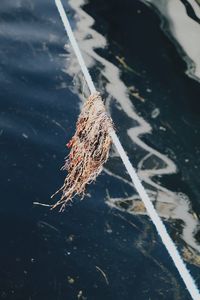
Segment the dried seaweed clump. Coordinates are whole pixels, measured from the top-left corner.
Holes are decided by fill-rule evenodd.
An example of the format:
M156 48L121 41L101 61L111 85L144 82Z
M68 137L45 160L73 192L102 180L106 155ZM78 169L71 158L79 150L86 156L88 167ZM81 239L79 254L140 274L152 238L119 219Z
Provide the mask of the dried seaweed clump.
M67 145L71 150L62 169L67 170L67 176L62 187L56 194L61 191L62 193L62 197L52 208L61 205L61 210L63 210L68 201L72 199L75 195L80 195L84 196L86 185L95 180L102 170L104 164L108 158L111 141L109 131L114 127L111 120L106 113L102 99L99 93L96 93L90 96L85 103L77 121L76 127L76 131L74 135Z

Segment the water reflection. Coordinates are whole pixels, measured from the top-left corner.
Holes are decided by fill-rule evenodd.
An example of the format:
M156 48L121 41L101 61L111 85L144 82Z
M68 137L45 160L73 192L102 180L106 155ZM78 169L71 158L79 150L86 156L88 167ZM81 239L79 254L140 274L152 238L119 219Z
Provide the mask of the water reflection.
M190 0L186 2L189 2L192 13L187 13L187 6L185 6L183 1L177 0L171 0L167 1L161 0L143 0L144 3L150 4L156 8L161 14L162 18L162 26L165 31L165 24L168 28L173 41L176 43L178 49L182 55L186 62L188 66L186 73L193 78L200 81L200 38L199 40L200 32L200 23L199 25L200 17L200 9L198 5L194 0Z
M164 175L174 174L177 170L175 162L160 152L143 141L142 137L147 134L152 134L152 129L151 124L144 120L137 112L129 96L130 91L121 79L121 74L119 68L96 52L95 49L104 49L107 45L106 38L92 28L95 20L81 8L86 2L83 0L70 1L70 5L76 13L76 23L74 26L74 31L84 55L85 61L90 68L96 67L95 80L99 89L103 90L107 97L106 106L109 111L113 110L113 102L119 114L125 115L126 123L126 132L127 138L132 144L133 149L143 154L138 161L132 158L133 165L137 164L138 174L142 179L153 202L160 216L169 221L177 220L181 222L181 235L182 241L181 246L185 259L197 265L200 265L199 255L200 247L194 236L197 231L199 223L197 216L192 210L188 196L183 193L171 191L154 179ZM146 211L142 203L134 191L115 197L108 192L106 203L111 207L136 215L145 215ZM68 51L70 51L70 55L66 54L66 65L65 72L74 77L75 91L78 86L83 95L89 95L76 58L70 48L66 46ZM126 176L121 176L121 169L112 164L104 171L126 185L132 187L132 184ZM196 55L196 69L193 68L193 76L198 77L198 58ZM116 157L119 155L113 150L112 157ZM127 125L130 119L134 127ZM192 58L194 59L192 51L190 53ZM191 75L191 68L189 65L189 69ZM166 130L163 127L159 130ZM187 57L188 61L192 60ZM158 112L160 108L156 108Z

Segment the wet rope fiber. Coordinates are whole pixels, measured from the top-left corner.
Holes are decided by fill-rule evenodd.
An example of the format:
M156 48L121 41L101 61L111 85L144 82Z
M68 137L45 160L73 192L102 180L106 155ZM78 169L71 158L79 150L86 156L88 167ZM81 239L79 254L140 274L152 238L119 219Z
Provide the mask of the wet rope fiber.
M82 195L83 198L86 187L86 185L95 180L97 176L101 173L104 163L107 161L111 144L111 138L109 133L113 127L111 118L106 113L104 105L100 94L96 92L88 98L83 107L76 124L76 131L74 135L67 145L67 147L71 149L70 153L66 159L64 167L61 169L67 170L67 176L62 187L51 197L54 197L56 193L62 192L62 197L52 208L59 206L61 206L61 210L64 210L67 203L77 195Z
M85 131L84 142L86 141L88 137L94 139L92 143L92 150L89 150L87 157L91 164L91 172L85 175L86 179L82 177L83 173L78 177L78 185L73 189L73 181L77 174L70 175L71 172L79 170L83 172L84 166L73 169L73 165L69 166L72 161L67 161L67 165L63 167L69 171L63 187L61 188L63 195L58 205L65 205L68 200L75 194L83 193L85 188L86 184L95 179L102 169L102 164L107 160L110 146L111 140L115 146L131 178L135 188L141 198L152 221L161 239L176 267L193 300L200 300L200 294L196 284L180 255L174 243L168 233L164 224L155 209L136 172L130 161L113 128L111 119L106 117L105 112L105 108L99 94L97 94L96 89L83 58L77 42L75 38L68 19L61 1L59 0L55 0L56 5L64 26L81 68L90 91L91 95L86 102L80 115L77 123L76 132L70 143L72 143L72 148L70 152L74 156L77 152L77 146L79 150L86 144L78 145L81 141L82 136L78 128L86 114L86 119L90 117L92 112L86 112L87 108L93 110L92 122L85 120L81 126L81 128ZM91 135L93 126L95 126L94 131L96 134L99 128L101 133L97 136L101 144L100 148L95 146L96 138L95 134ZM93 164L96 160L97 157L101 157L100 162L95 167ZM102 127L100 128L100 124L96 125L95 120L99 121L103 119ZM79 181L85 180L83 186ZM93 153L98 149L97 154ZM89 146L91 146L91 142L90 140ZM87 131L89 125L89 132ZM97 104L96 108L93 107ZM92 158L88 156L92 155ZM81 160L76 157L76 159Z

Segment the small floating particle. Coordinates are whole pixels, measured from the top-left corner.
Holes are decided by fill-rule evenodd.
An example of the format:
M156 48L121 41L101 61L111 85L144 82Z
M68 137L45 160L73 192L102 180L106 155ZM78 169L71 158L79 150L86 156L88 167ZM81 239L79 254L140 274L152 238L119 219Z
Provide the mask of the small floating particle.
M70 234L66 239L67 242L73 242L75 237L73 234Z
M157 108L156 108L152 111L151 116L153 119L157 118L160 113L160 110Z
M68 277L68 283L70 284L74 284L75 283L75 279L69 276Z
M81 290L78 292L77 299L81 299L83 294L82 290Z
M26 139L28 139L28 135L24 133L21 135Z
M86 299L88 298L83 296L83 291L81 290L78 292L77 299L84 300L88 300Z
M104 278L107 285L109 285L109 282L106 274L105 273L100 267L96 266L97 271L99 271L102 275Z
M138 90L133 86L131 86L128 88L131 95L134 96L134 97L142 102L145 102L145 99L140 95Z
M163 131L166 131L166 128L162 126L160 126L159 129Z

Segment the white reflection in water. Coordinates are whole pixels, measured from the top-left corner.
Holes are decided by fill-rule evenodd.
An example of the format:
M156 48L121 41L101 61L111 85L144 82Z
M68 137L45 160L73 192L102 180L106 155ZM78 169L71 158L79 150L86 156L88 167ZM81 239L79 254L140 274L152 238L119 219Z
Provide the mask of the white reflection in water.
M162 16L167 19L167 23L169 28L170 33L174 39L177 45L179 45L179 49L185 53L183 56L188 66L186 73L190 76L200 82L200 24L196 21L188 16L186 9L182 1L178 0L141 0L145 3L150 4L157 8L160 12ZM193 0L187 0L190 4L192 8L194 14L200 21L200 8L197 3Z
M117 100L117 106L120 111L125 113L127 118L136 121L138 126L127 128L127 134L131 141L142 149L146 153L137 166L139 176L148 186L148 192L160 216L166 219L182 220L184 224L182 232L182 238L190 248L191 251L196 250L196 254L192 253L198 257L198 252L200 252L200 247L194 237L199 222L195 214L191 209L190 202L187 196L181 193L171 191L160 184L152 180L154 176L176 173L176 164L166 156L156 150L145 143L141 138L145 134L150 134L152 130L151 125L138 115L129 97L128 89L120 78L120 70L113 64L96 53L94 48L105 48L106 44L106 39L92 28L95 20L85 12L81 7L86 2L83 0L71 0L70 5L77 14L75 15L76 21L76 25L74 29L75 35L78 41L88 68L97 65L101 65L101 78L108 94L113 98ZM133 195L125 197L114 198L108 194L107 203L110 206L121 210L125 210L132 214L147 214L141 201L133 190ZM79 65L73 52L68 45L66 50L70 51L70 58L67 56L65 72L76 78L81 76ZM117 174L118 169L113 171L105 169L105 172L112 176L117 178L132 187L131 182ZM144 167L146 160L151 160L152 167L148 169ZM126 203L126 208L121 204ZM113 154L117 157L117 152ZM84 80L80 79L81 83Z

